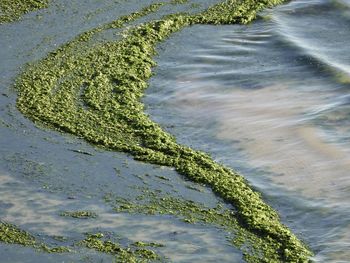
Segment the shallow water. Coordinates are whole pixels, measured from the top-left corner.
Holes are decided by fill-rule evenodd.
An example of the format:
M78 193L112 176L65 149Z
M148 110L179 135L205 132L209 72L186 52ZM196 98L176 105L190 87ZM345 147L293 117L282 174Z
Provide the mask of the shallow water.
M80 33L139 9L155 1L112 1L105 1L97 5L95 1L58 1L52 3L50 8L29 14L20 21L0 26L0 91L0 221L10 222L31 233L40 241L53 245L68 245L74 247L74 253L49 254L15 245L0 244L0 262L113 262L113 257L94 251L74 246L88 232L103 232L116 237L123 246L139 241L164 243L165 247L154 250L172 262L187 262L200 260L229 262L233 259L238 262L242 262L242 252L231 246L227 240L225 231L206 225L190 225L173 216L164 216L130 215L113 211L113 206L105 202L105 196L117 196L132 200L142 194L143 189L160 190L170 196L203 203L208 207L214 207L221 201L206 188L184 180L171 169L137 162L126 155L108 151L94 147L76 137L35 126L32 122L24 118L16 108L16 92L12 87L15 78L25 64L39 59ZM91 210L98 214L98 218L83 220L60 216L61 211ZM164 6L159 13L140 19L136 24L176 11L182 11L185 7L172 7ZM100 38L119 38L114 34L101 34ZM55 236L64 237L64 241L55 239ZM202 8L216 1L208 1Z
M350 175L350 132L350 54L349 50L350 36L350 5L348 1L292 1L286 5L264 12L260 20L248 26L198 26L184 30L162 45L158 61L157 75L152 81L151 87L145 100L148 106L148 111L154 120L161 123L182 142L196 148L211 152L215 159L239 170L265 197L280 213L285 223L303 238L315 252L315 262L348 262L350 255Z
M317 262L348 262L350 243L350 179L347 172L350 166L349 124L350 102L349 42L350 38L350 2L345 1L292 1L288 4L263 13L261 19L248 26L196 26L177 33L159 47L158 66L144 100L149 114L183 144L211 153L216 160L240 171L281 215L283 221L313 249ZM85 232L105 231L120 236L124 245L137 240L163 243L167 246L157 251L174 262L242 262L242 253L227 243L225 232L209 226L186 224L173 217L116 214L103 198L110 194L132 199L139 195L143 187L155 190L160 189L167 194L203 203L210 207L221 201L207 189L184 180L170 169L136 162L126 155L98 149L72 136L37 127L21 115L15 107L16 93L11 87L15 77L25 63L42 57L79 33L141 8L140 1L104 1L103 5L90 0L57 1L48 9L29 14L21 21L0 27L0 83L1 87L0 104L0 219L17 225L51 244L69 245L83 238ZM90 250L78 249L76 254L48 255L29 249L0 244L1 262L110 262L110 257ZM96 219L82 220L60 217L59 213L68 210L93 210L99 215ZM175 7L164 6L158 14L140 19L136 24L173 11ZM52 236L64 236L68 240L62 243L54 240ZM117 37L110 32L99 36L108 39ZM195 1L203 4L201 8L218 1ZM158 1L141 1L143 6ZM185 7L176 7L181 12Z

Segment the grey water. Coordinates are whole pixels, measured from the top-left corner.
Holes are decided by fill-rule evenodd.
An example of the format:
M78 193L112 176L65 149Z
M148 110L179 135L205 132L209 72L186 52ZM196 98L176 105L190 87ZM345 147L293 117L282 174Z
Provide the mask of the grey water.
M295 0L273 9L261 13L259 19L250 25L218 26L197 26L185 29L160 46L156 74L152 81L145 100L150 115L183 143L210 153L216 160L236 169L247 178L252 185L262 193L265 200L279 212L283 221L303 240L308 244L315 254L314 262L350 262L350 63L350 1Z
M296 0L259 14L259 19L249 25L215 26L194 26L177 33L158 46L157 66L144 100L147 113L165 129L176 136L179 142L210 153L214 159L240 172L280 214L283 222L315 252L314 262L350 262L350 144L350 2L346 0ZM184 180L171 169L136 162L126 155L107 151L94 147L75 137L39 127L23 117L16 108L16 92L11 86L24 64L39 59L80 33L139 9L155 1L127 1L57 0L47 9L29 14L17 22L0 27L0 221L10 222L32 233L39 239L54 245L71 245L85 237L83 233L100 231L116 236L124 246L138 240L163 243L167 246L156 251L173 262L242 262L242 253L227 243L225 232L210 226L186 224L173 217L116 214L104 200L105 195L116 195L133 200L146 187L152 190L161 190L166 194L203 203L210 207L221 201L208 189ZM0 243L0 262L112 262L112 257L86 249L76 248L76 253L46 254L28 248ZM58 216L61 211L90 210L99 214L98 218L81 221ZM173 7L165 6L159 13L142 19L135 24L175 11L186 11L189 5ZM217 1L198 1L202 8ZM66 241L57 241L56 236L64 237ZM107 34L102 36L108 38L116 36Z

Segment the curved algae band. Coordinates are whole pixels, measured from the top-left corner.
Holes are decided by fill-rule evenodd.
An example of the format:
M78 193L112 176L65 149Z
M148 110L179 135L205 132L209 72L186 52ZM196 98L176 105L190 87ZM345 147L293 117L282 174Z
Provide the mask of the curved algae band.
M92 30L78 37L70 43L51 53L43 60L28 67L19 77L16 83L19 93L17 105L21 112L36 123L45 125L58 130L71 133L83 138L89 142L112 150L125 152L133 155L135 159L150 163L173 167L180 173L193 181L203 183L212 188L214 192L237 208L237 216L242 226L260 236L273 239L280 245L278 251L274 251L283 262L307 262L311 252L280 221L278 214L262 200L260 194L252 190L244 178L233 171L213 161L209 155L178 144L174 137L164 131L145 114L140 100L148 86L147 82L152 74L152 69L156 64L153 59L156 45L172 34L185 27L197 24L224 24L247 23L253 20L259 10L281 3L282 0L228 0L213 6L198 14L174 14L164 17L160 20L152 21L130 29L120 41L103 43L87 49L77 48L91 37L96 31ZM123 21L113 23L119 26L128 21L125 16Z
M0 24L11 22L12 22L20 18L22 15L35 10L42 9L47 7L49 3L49 0L0 0Z

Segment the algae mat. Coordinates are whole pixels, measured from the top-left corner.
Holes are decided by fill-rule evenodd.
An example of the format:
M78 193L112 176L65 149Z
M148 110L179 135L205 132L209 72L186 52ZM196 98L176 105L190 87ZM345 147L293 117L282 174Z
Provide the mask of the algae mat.
M18 0L2 0L0 3L0 24L14 21L18 19L24 14L28 13L28 12L47 7L49 2L48 0L28 0L24 1Z
M281 1L225 1L196 12L171 13L143 23L134 23L152 13L157 14L162 7L168 5L188 5L188 9L196 6L186 1L159 2L81 34L71 41L50 53L42 60L28 65L18 78L15 85L18 92L17 106L22 113L37 124L73 134L93 144L111 150L129 153L136 160L159 165L173 167L178 173L195 182L203 184L210 188L219 196L234 207L231 212L206 210L195 205L161 198L139 196L140 203L123 203L115 210L133 213L150 213L173 214L166 207L172 207L179 211L191 210L193 215L189 216L184 212L176 214L189 222L198 221L213 223L227 228L238 229L237 233L244 233L242 240L232 243L244 250L244 242L249 234L256 245L251 251L244 251L247 261L265 261L302 262L307 261L311 253L280 221L278 214L262 200L260 194L252 190L243 177L230 169L215 162L209 155L178 144L173 136L167 133L144 113L144 106L140 101L148 85L147 81L152 75L157 44L183 28L198 24L225 24L248 23L254 19L258 11L281 3ZM105 246L114 247L109 243L102 242L95 236L90 236L90 241L99 244L86 246L104 252L111 252ZM106 32L119 32L119 37L104 39ZM222 223L222 215L226 221L233 223ZM117 250L123 254L123 250Z

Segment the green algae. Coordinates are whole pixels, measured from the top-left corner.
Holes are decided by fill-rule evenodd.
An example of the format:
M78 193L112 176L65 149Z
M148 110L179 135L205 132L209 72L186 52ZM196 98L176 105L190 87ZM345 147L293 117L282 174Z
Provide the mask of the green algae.
M97 217L97 214L95 212L89 211L65 211L60 213L60 216L66 217L70 217L78 219L82 219L95 218Z
M49 4L49 0L0 0L0 24L12 22L19 19L22 15L30 12L36 10L40 9L47 8L48 4Z
M189 0L171 0L170 3L171 4L176 5L181 4L185 4L189 2Z
M24 231L19 229L13 225L6 223L0 223L0 241L5 243L12 244L17 244L27 246L35 246L36 244L35 238L28 233Z
M240 225L240 224L235 218L236 211L230 209L224 208L223 204L219 203L214 207L210 208L202 204L176 197L172 197L159 191L151 191L145 188L142 195L131 201L124 198L118 197L113 198L110 196L107 201L115 206L114 210L119 213L141 214L148 215L170 215L180 219L184 222L190 224L201 224L213 226L223 230L227 233L227 238L230 243L241 250L246 261L251 263L266 262L280 262L280 257L278 251L280 244L270 237L263 237L249 231Z
M27 232L22 230L15 226L11 224L3 222L0 222L0 241L4 243L11 244L16 244L24 246L32 247L41 251L43 251L49 253L64 253L72 251L69 248L60 246L58 247L51 247L43 243L38 242L32 235Z
M144 248L147 244L140 241L136 242L136 244L146 244L141 248L132 248L135 247L140 247L134 245L135 243L130 247L123 248L119 243L113 242L109 240L103 240L104 236L103 233L97 233L93 234L88 234L86 238L79 243L82 245L100 252L112 255L116 257L115 262L125 263L148 262L161 261L162 258L156 253L152 250Z
M164 245L159 243L151 242L148 243L140 241L136 241L136 242L132 244L132 246L141 247L164 247Z
M147 243L140 241L135 242L128 247L124 248L118 243L107 240L101 240L105 236L101 233L97 233L95 234L88 234L86 238L75 245L83 246L104 253L114 255L115 257L115 262L127 263L125 262L135 263L161 261L163 258L153 251L146 247L152 247L157 248L165 246L157 243ZM28 233L11 224L3 222L0 222L0 242L11 244L16 244L29 247L32 247L40 251L48 253L65 253L73 251L70 248L65 246L51 247L43 243L38 242L35 237ZM59 239L65 241L65 237L59 237Z
M230 218L237 221L241 227L259 236L264 240L271 239L279 247L271 246L271 255L264 255L267 261L274 259L277 252L280 261L289 262L306 262L312 253L280 221L278 214L262 200L260 194L253 190L245 179L234 171L215 162L209 155L178 144L173 136L165 132L144 113L144 106L140 101L148 85L147 81L152 75L152 67L157 66L153 59L156 52L156 45L184 27L199 24L225 24L248 23L254 19L258 11L281 3L283 0L266 0L262 1L250 0L239 1L229 0L215 5L200 13L192 15L182 13L165 16L161 20L151 21L132 28L124 32L124 36L120 41L100 43L88 48L80 48L97 33L110 28L121 28L124 24L157 10L165 3L156 4L80 35L72 41L51 53L44 59L27 67L17 80L16 85L19 93L17 106L23 114L39 125L44 125L60 131L71 133L83 138L89 142L113 150L129 153L137 160L155 164L174 167L176 171L194 182L205 184L226 201L237 209ZM261 246L270 246L267 242Z

